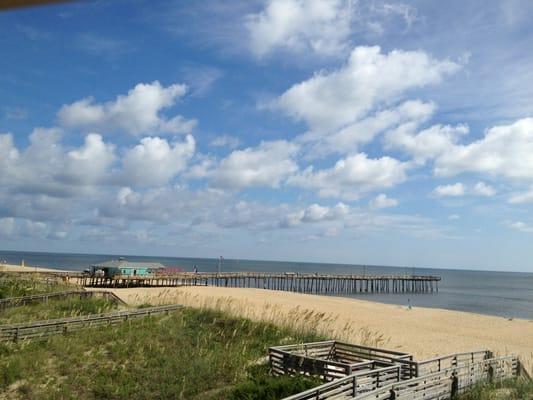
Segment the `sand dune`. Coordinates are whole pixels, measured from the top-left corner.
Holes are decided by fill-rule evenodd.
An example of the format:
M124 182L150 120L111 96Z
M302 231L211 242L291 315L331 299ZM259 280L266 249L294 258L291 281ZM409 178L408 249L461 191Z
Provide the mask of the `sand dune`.
M181 288L143 288L113 289L112 291L130 304L155 303L181 303L199 307L203 306L219 308L254 319L277 321L298 326L304 323L314 324L315 328L321 332L327 332L328 336L355 342L374 338L380 345L393 349L401 349L412 353L420 359L456 352L487 348L498 354L518 354L530 370L533 357L533 321L518 319L508 320L504 318L438 309L418 308L408 309L402 306L383 304L361 300L256 289L223 288L211 287L183 287Z

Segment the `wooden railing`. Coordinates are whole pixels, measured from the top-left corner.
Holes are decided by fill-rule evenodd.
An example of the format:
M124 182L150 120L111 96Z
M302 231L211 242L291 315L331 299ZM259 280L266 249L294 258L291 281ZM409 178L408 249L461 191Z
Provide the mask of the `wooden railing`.
M403 380L426 375L432 373L441 371L445 369L467 365L475 362L484 360L492 357L492 353L487 350L478 350L478 351L458 353L451 354L438 357L431 359L420 361L416 361L404 359L400 359L396 360L396 364L402 365L402 372Z
M356 373L327 383L301 393L286 398L283 400L304 400L352 398L358 394L365 393L400 380L400 366L392 366L374 370L370 370Z
M430 293L438 290L438 282L442 279L436 276L386 275L344 275L287 273L235 272L211 273L206 272L196 273L187 273L183 272L169 275L131 276L118 275L113 277L72 274L64 279L76 282L81 286L92 287L123 287L146 286L182 286L197 285L229 287L245 287L308 293L332 294L339 293Z
M452 374L456 372L458 383L458 394L463 392L477 383L484 381L514 377L519 374L519 363L515 356L487 359L469 364L465 364L423 376L402 381L400 365L361 372L326 383L317 387L286 398L283 400L325 400L329 399L386 400L392 398L401 399L418 400L422 399L427 400L450 398L452 387L451 382ZM391 397L394 390L396 397Z
M40 321L29 323L5 325L0 326L0 341L15 341L29 339L42 338L53 335L61 334L76 330L103 325L110 325L141 317L156 315L170 312L184 308L180 305L169 305L165 306L152 307L128 311L122 311L102 314L98 314Z
M362 371L392 366L397 360L412 361L412 356L406 353L350 344L332 340L320 342L292 345L278 346L269 348L269 357L271 370L274 375L289 375L302 374L319 376L326 382ZM402 363L401 368L406 368Z
M77 298L100 297L104 298L108 300L123 304L125 304L121 299L112 292L104 291L86 291L81 290L77 291L66 291L32 295L19 297L15 297L0 299L0 309L5 309L5 308L21 306L28 304L42 302L46 302L50 300L63 300L69 298Z
M460 367L482 361L487 359L492 358L492 353L487 350L478 350L478 351L458 353L421 361L417 362L417 376L420 376L456 367Z
M336 379L346 375L350 375L361 370L373 369L396 365L401 365L401 379L405 380L454 367L458 367L487 359L492 357L492 353L487 350L481 350L470 352L456 353L422 361L414 361L412 355L396 351L367 347L332 340L321 342L271 347L269 351L270 364L272 371L275 375L289 374L287 375L302 374L321 376L326 381Z
M462 393L477 383L498 379L517 377L519 370L519 364L516 356L507 356L505 357L493 358L475 362L474 363L446 369L441 371L408 380L390 384L377 389L370 392L352 397L343 397L346 399L369 400L387 400L391 398L402 399L417 400L422 399L426 400L447 399L451 397L452 393L452 379L454 372L457 377L457 394Z

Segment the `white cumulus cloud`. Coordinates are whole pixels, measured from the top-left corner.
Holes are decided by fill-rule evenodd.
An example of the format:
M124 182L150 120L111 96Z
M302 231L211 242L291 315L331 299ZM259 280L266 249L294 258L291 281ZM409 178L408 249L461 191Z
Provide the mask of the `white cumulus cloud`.
M436 106L432 103L427 103L417 100L408 100L396 106L384 110L380 110L375 113L330 133L322 131L311 131L299 136L297 140L304 144L308 144L311 148L308 152L311 156L318 157L334 153L344 154L357 152L360 146L371 142L380 133L395 127L402 126L416 127L429 118L433 113Z
M332 168L315 171L312 166L289 178L288 183L294 186L317 190L319 195L325 197L333 197L349 199L357 199L362 192L391 187L406 180L407 164L387 156L374 159L363 153L360 153L338 160Z
M502 177L520 181L533 181L533 118L525 118L508 125L501 125L490 128L481 139L465 145L454 145L436 159L435 164L435 173L440 176L452 176L467 172L485 174L496 177Z
M516 221L508 224L511 229L517 230L521 232L528 233L533 233L533 226L522 221Z
M413 157L416 162L423 163L429 159L433 159L443 154L454 146L462 136L468 134L469 128L465 125L450 126L434 125L417 133L413 131L417 127L408 123L388 132L385 137L385 148L390 149L398 149Z
M483 182L477 182L473 188L472 193L479 196L487 197L491 197L495 195L496 193L496 189L489 185Z
M313 131L330 131L355 122L381 103L393 101L402 95L405 91L441 82L443 77L458 70L460 65L448 60L437 60L422 51L410 51L394 50L388 53L382 53L379 46L372 47L357 47L352 51L346 64L337 70L331 72L323 71L317 73L311 78L295 85L281 95L277 102L277 107L293 118L307 123Z
M238 189L248 187L279 187L280 183L285 180L288 176L297 171L298 167L293 158L298 150L298 148L295 144L282 140L278 141L262 142L259 146L247 148L243 150L236 150L220 161L219 165L210 174L214 186Z
M300 52L309 50L315 53L323 55L336 55L348 46L348 41L351 30L351 21L354 16L353 1L337 0L270 0L263 11L256 14L248 15L246 19L246 27L250 36L250 48L257 57L262 57L274 50L279 49Z
M515 204L532 203L533 201L533 189L524 192L512 194L508 200L509 204Z
M446 185L439 185L433 190L432 194L437 197L459 197L465 195L466 191L465 185L459 182L458 183Z
M385 208L396 207L398 204L398 200L393 198L389 198L386 194L381 193L369 202L369 206L374 209L380 209Z
M182 133L190 133L196 124L196 120L188 120L178 115L168 119L161 115L161 111L174 105L178 99L185 95L187 87L181 84L174 84L164 88L157 80L151 83L139 83L125 95L119 95L115 100L104 103L95 103L93 98L88 97L66 105L62 106L58 113L58 119L61 125L68 127L76 127L94 129L118 129L134 135L149 134L156 132L177 134Z
M148 137L141 139L139 144L125 152L122 162L122 170L120 173L120 181L137 186L155 186L164 185L178 173L186 169L187 163L194 154L195 150L195 139L190 135L186 135L184 142L177 141L171 144L165 139L157 137Z

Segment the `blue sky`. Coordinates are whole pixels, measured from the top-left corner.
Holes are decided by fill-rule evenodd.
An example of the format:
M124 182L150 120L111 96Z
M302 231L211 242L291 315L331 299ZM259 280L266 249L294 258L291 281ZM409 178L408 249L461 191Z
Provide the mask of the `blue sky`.
M91 1L0 12L0 245L2 249L267 259L533 271L533 52L533 8L529 1L452 1L443 3L420 1L291 0L202 2L117 0Z

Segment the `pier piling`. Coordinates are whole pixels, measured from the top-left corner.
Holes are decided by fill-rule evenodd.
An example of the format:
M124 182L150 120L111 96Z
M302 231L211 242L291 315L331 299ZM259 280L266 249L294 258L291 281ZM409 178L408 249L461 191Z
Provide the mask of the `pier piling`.
M318 294L393 293L433 293L438 291L438 282L442 279L437 276L405 275L339 275L317 274L277 273L231 272L224 272L220 273L181 273L163 276L159 275L146 277L136 276L119 276L111 277L89 276L76 276L81 286L94 287L134 287L145 286L150 287L173 286L203 286L253 288Z

